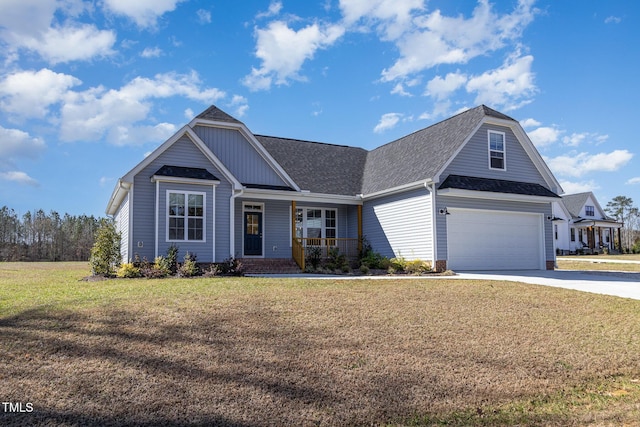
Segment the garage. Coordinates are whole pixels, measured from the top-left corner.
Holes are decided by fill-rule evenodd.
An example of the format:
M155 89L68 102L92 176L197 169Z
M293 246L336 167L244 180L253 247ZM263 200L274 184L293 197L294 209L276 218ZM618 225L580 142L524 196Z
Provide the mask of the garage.
M505 270L544 269L543 222L542 214L486 210L447 208L450 215L447 215L448 268L454 270Z

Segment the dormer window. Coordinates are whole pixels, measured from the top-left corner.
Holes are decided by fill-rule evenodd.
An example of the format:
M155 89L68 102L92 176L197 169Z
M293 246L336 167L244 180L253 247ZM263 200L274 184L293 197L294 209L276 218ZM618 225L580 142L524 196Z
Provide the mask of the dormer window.
M588 216L592 217L595 216L595 211L594 206L585 205L585 215Z
M489 159L489 169L506 170L505 157L505 134L501 132L488 131Z

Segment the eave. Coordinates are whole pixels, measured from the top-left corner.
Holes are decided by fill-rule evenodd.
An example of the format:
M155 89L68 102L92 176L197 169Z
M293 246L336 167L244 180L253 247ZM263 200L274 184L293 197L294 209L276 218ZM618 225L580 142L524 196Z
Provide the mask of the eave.
M553 197L530 195L521 194L503 193L458 189L452 188L446 188L437 190L438 195L453 197L457 197L494 200L519 202L538 203L550 203L558 200L558 197Z

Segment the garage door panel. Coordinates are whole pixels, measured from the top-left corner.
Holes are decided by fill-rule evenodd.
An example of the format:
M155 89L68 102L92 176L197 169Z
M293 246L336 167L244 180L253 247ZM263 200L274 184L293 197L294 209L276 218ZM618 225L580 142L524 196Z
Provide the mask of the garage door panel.
M539 214L479 210L449 209L451 215L447 216L447 235L449 252L448 259L448 264L451 269L458 270L480 270L541 269L542 231L541 218Z

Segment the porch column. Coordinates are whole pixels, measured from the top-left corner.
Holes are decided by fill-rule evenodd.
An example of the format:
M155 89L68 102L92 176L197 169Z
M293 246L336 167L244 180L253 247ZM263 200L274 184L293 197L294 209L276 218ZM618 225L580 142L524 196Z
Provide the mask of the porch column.
M363 237L362 216L362 205L357 205L357 219L358 247L358 251L361 255L362 252L363 244Z
M291 203L291 231L292 241L295 239L296 235L296 202L292 200Z

